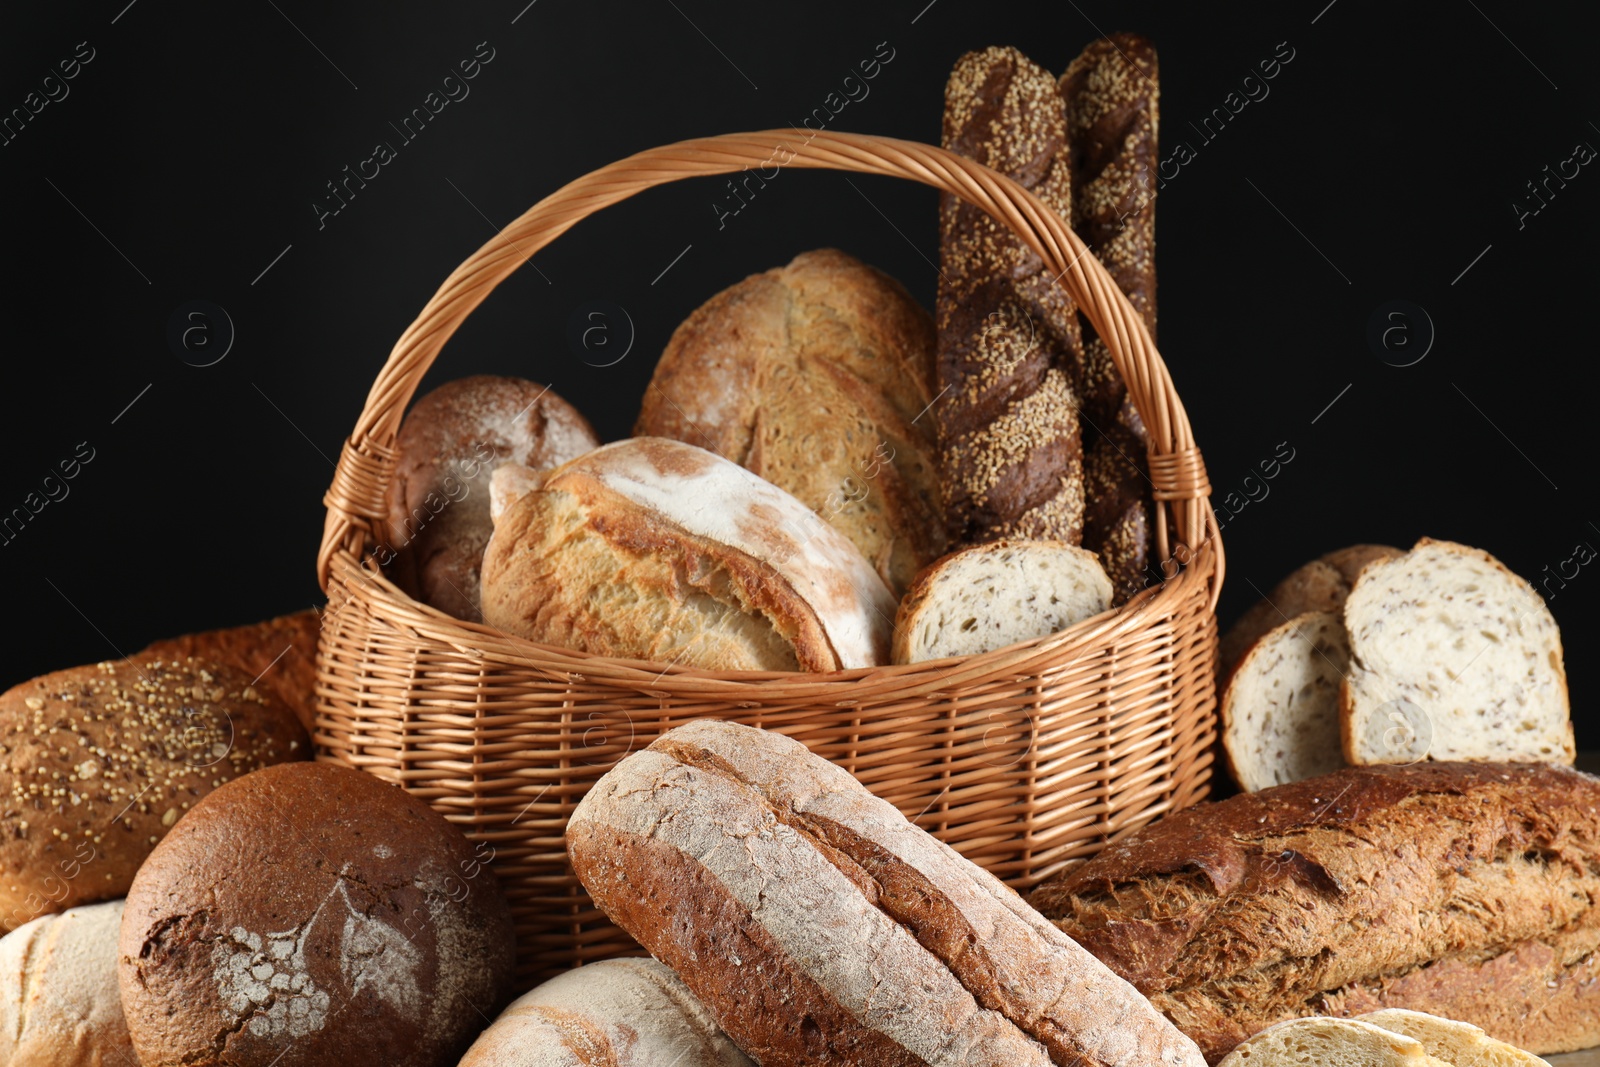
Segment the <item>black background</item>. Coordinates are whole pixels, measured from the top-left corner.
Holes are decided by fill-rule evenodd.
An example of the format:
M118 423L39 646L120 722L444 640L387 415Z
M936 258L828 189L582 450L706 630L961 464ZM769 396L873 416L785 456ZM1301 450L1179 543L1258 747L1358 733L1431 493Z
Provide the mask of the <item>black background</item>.
M295 0L215 5L182 0L12 6L0 35L0 109L10 112L85 41L95 56L0 153L7 274L0 512L10 513L85 441L95 458L0 551L7 612L0 684L137 649L159 636L264 618L318 602L314 562L332 464L392 343L451 269L499 227L564 182L636 150L688 137L797 124L885 41L895 57L830 126L937 142L944 76L965 49L1012 43L1057 72L1101 31L1142 30L1161 50L1163 157L1185 140L1196 150L1158 197L1161 347L1190 413L1221 500L1286 441L1296 457L1226 526L1225 622L1291 568L1322 551L1359 540L1408 544L1422 534L1480 544L1535 581L1566 568L1580 542L1600 546L1590 426L1599 165L1588 166L1521 224L1512 204L1581 142L1600 146L1592 29L1562 7L1479 0L1411 5L1355 1L1159 6L1106 0L1020 5L962 0L784 5L677 0L322 7ZM810 248L834 244L895 274L931 307L937 254L934 193L908 183L786 170L719 231L713 179L656 190L581 224L502 286L449 345L427 384L478 371L548 380L610 439L627 434L656 355L681 317L720 288ZM1600 746L1591 706L1600 563L1548 587L1567 645L1580 746ZM1404 368L1382 362L1365 338L1374 310L1397 298L1424 307L1438 334L1425 360ZM574 310L596 299L624 307L637 332L627 358L608 368L589 367L566 340ZM224 307L237 337L214 366L188 366L167 341L169 317L192 299ZM410 144L391 129L483 42L495 57ZM1295 58L1209 143L1193 128L1284 42ZM384 140L398 155L321 229L313 203Z

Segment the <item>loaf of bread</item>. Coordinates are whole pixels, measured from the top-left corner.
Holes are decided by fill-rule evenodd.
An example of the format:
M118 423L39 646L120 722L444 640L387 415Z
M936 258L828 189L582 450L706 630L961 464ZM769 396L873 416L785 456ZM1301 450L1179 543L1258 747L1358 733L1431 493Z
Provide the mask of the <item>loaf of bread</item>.
M519 997L480 1035L458 1067L755 1067L716 1025L709 1012L671 969L652 959L604 960L563 973Z
M1359 1020L1414 1039L1421 1043L1428 1054L1457 1067L1550 1067L1544 1060L1510 1044L1490 1037L1479 1026L1407 1009L1384 1009L1360 1015Z
M550 473L502 516L483 561L484 621L511 635L595 653L717 670L827 671L887 663L895 602L879 575L849 540L795 498L738 465L701 448L664 438L633 438L603 447Z
M1574 762L1575 750L1559 629L1544 600L1528 583L1481 549L1423 538L1408 554L1376 561L1363 570L1343 607L1350 644L1350 669L1342 687L1341 733L1345 758L1352 763L1389 763L1427 757L1442 760L1513 760ZM1392 732L1398 721L1408 732L1423 732L1426 745L1394 745Z
M636 435L668 437L708 449L743 466L801 500L854 543L896 595L902 594L917 571L942 553L945 545L932 418L934 337L931 318L896 280L835 249L802 253L784 267L750 277L711 298L677 328L657 366L635 428Z
M1401 555L1403 550L1387 545L1359 544L1331 552L1301 567L1276 584L1267 597L1247 610L1223 636L1221 641L1222 661L1225 670L1232 670L1252 645L1268 632L1295 617L1310 612L1329 612L1342 616L1345 601L1361 571L1368 563Z
M1088 1065L1199 1066L1200 1053L1136 992L1053 928L1003 884L914 825L845 772L787 737L739 725L703 720L673 730L608 772L573 812L566 840L576 873L603 911L682 977L735 1042L764 1067L805 1064Z
M979 209L945 193L940 200L940 271L936 302L938 402L934 404L947 530L952 548L1001 539L1047 538L1077 544L1082 536L1085 500L1079 383L1084 355L1077 307L1039 257L1004 226ZM947 81L942 146L1016 179L1065 219L1071 219L1071 175L1065 109L1054 76L1013 48L991 48L961 56Z
M4 1067L138 1067L123 1015L117 981L116 951L123 901L117 900L75 908L32 920L0 939L0 1064Z
M1029 900L1062 929L1140 989L1214 1060L1271 1023L1310 1014L1349 1016L1388 1007L1409 1008L1477 1024L1494 1037L1540 1054L1600 1044L1600 825L1600 780L1567 768L1533 763L1424 763L1406 766L1358 767L1185 810L1150 826L1033 892Z
M125 895L141 861L187 810L215 787L262 766L310 757L310 741L294 715L266 688L252 686L250 677L227 667L191 659L178 662L144 656L53 672L17 686L0 696L0 929L11 930L42 914Z
M1269 1027L1241 1044L1221 1062L1221 1067L1427 1067L1455 1067L1428 1054L1423 1044L1415 1039L1363 1021L1326 1017L1310 1017L1282 1022ZM1462 1067L1480 1067L1474 1063Z
M395 472L387 488L388 542L379 548L379 557L400 587L416 598L455 617L471 621L482 619L478 599L481 557L493 530L489 514L489 485L493 469L508 461L540 470L557 466L598 446L598 439L584 416L545 386L519 378L479 375L447 382L419 399L405 417L395 443Z
M970 656L1055 633L1110 609L1113 585L1093 553L1059 541L997 541L951 553L922 572L900 604L895 623L893 661L902 664L954 656Z
M372 775L331 763L300 763L267 768L224 785L197 805L150 855L129 891L118 940L119 986L131 1040L144 1067L210 1064L231 1067L321 1067L328 1064L382 1064L386 1067L442 1067L454 1063L500 1004L513 968L514 938L509 907L488 864L493 849L474 845L422 801Z
M1256 641L1229 679L1221 702L1222 742L1230 770L1241 789L1251 792L1328 773L1346 765L1340 746L1340 688L1349 668L1349 646L1342 618L1331 612L1311 612L1292 618Z
M317 640L320 632L320 615L313 609L253 624L201 632L155 642L146 648L142 655L170 661L181 661L191 657L231 667L247 676L256 687L271 691L293 711L308 733L314 729Z
M1059 83L1065 101L1073 187L1071 225L1141 315L1152 338L1156 335L1155 200L1157 186L1159 113L1158 62L1153 44L1137 34L1120 33L1092 42L1069 66ZM1099 555L1114 585L1119 603L1148 584L1152 550L1151 485L1146 470L1148 433L1104 342L1085 321L1080 391L1083 405L1086 508L1082 544Z

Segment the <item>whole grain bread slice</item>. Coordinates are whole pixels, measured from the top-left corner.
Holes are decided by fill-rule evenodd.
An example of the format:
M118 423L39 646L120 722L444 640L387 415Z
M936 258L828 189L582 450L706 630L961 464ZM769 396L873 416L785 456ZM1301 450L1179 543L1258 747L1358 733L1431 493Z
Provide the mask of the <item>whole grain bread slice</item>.
M1220 1067L1303 1067L1309 1063L1319 1067L1456 1067L1430 1056L1420 1041L1366 1022L1326 1017L1309 1017L1280 1023L1269 1027L1240 1045L1222 1061Z
M1275 585L1268 595L1245 612L1221 637L1222 662L1225 670L1233 669L1253 645L1269 631L1296 616L1314 611L1339 613L1361 571L1368 563L1401 555L1402 549L1382 544L1357 544L1329 552L1297 569Z
M1482 549L1424 538L1406 555L1376 562L1362 571L1343 608L1352 661L1341 695L1341 735L1345 758L1355 764L1408 762L1424 755L1438 760L1503 760L1572 763L1575 751L1561 641L1553 615L1533 587ZM1410 741L1396 745L1397 729Z
M1492 1038L1481 1028L1467 1023L1413 1010L1395 1008L1366 1013L1356 1018L1396 1033L1402 1034L1421 1042L1428 1053L1456 1067L1550 1067L1543 1059L1506 1042Z
M1230 677L1221 705L1223 744L1234 779L1248 792L1313 777L1346 766L1340 747L1339 693L1349 660L1348 641L1341 616L1326 612L1311 612L1296 617L1270 631L1255 644Z

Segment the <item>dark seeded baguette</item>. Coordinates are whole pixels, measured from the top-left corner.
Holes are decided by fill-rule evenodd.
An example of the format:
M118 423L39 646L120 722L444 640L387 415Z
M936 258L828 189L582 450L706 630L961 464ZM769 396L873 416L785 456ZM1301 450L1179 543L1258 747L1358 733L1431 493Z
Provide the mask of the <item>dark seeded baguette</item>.
M1200 1067L1200 1052L1129 986L1039 916L1008 888L911 823L844 771L782 735L704 719L673 731L621 762L587 794L570 821L567 843L575 870L602 910L681 976L733 1040L764 1067L805 1064L921 1065L1064 1064L1112 1067Z
M941 269L936 301L938 401L934 404L948 536L952 549L1004 538L1044 538L1079 543L1084 512L1083 455L1077 387L1083 356L1081 329L1076 308L1037 255L989 215L947 194L940 205ZM942 142L945 148L1001 171L1035 193L1065 219L1071 218L1071 175L1066 142L1066 114L1053 76L1013 48L991 48L961 56L947 82Z
M1154 225L1159 117L1158 64L1151 42L1135 34L1121 33L1092 42L1068 68L1059 85L1066 104L1073 188L1071 224L1140 313L1153 338L1157 329ZM1083 367L1081 379L1086 507L1082 546L1099 554L1121 601L1143 588L1151 561L1150 483L1146 474L1147 432L1105 344L1085 321Z
M1382 1008L1408 1008L1477 1024L1492 1036L1539 1054L1585 1048L1600 1042L1600 843L1600 779L1551 764L1429 763L1406 766L1357 767L1187 810L1160 822L1033 892L1030 902L1145 994L1214 1061L1270 1023L1313 1014L1351 1016Z

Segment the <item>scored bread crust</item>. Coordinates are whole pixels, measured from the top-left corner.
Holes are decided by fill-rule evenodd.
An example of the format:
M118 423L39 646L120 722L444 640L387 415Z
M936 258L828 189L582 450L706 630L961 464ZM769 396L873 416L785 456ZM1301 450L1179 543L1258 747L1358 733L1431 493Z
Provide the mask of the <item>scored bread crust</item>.
M548 474L541 487L511 504L485 554L482 583L485 621L511 634L606 655L679 662L708 669L826 671L887 663L895 601L880 577L849 540L790 495L729 460L689 444L662 438L633 438L603 447Z
M1363 569L1369 564L1402 555L1402 549L1380 544L1358 544L1330 552L1300 567L1280 581L1265 598L1246 611L1222 637L1222 663L1225 671L1234 669L1248 650L1265 634L1289 619L1308 612L1342 612L1345 601Z
M619 766L575 814L568 839L576 870L604 909L683 975L735 1038L764 1064L802 1062L978 1063L995 1054L998 1062L1199 1065L1199 1052L1128 986L1035 914L1015 893L912 824L843 771L781 735L702 720L673 731ZM828 1016L809 1037L800 1007L785 1002L778 1018L740 999L743 988L771 985L773 973L782 975L779 998L788 1001L794 983L823 996ZM729 887L749 909L734 921L752 948L735 946L728 931L705 933L699 917L723 918L730 909L707 900L707 883ZM688 865L687 875L645 875Z
M950 553L923 570L901 601L895 621L893 663L905 664L952 656L973 655L1055 633L1110 609L1113 593L1112 583L1094 553L1064 542L1000 540Z
M1503 759L1573 763L1576 752L1559 628L1544 601L1528 582L1483 549L1423 537L1408 554L1377 560L1363 569L1343 608L1352 661L1341 689L1340 735L1344 758L1352 764L1395 762L1416 757L1406 746L1399 753L1371 743L1372 736L1382 736L1397 700L1412 704L1398 713L1406 720L1422 716L1428 728L1426 759ZM1502 600L1491 609L1478 579L1439 591L1439 599L1424 601L1415 589L1403 589L1395 583L1421 583L1457 561L1488 568L1488 577L1499 580ZM1498 677L1499 647L1512 640L1525 646L1511 678ZM1407 621L1417 629L1437 627L1437 639L1408 655L1399 646L1417 632L1395 629ZM1501 635L1482 627L1499 625L1506 618L1516 619ZM1418 618L1426 608L1438 611L1434 618ZM1422 724L1407 721L1408 730Z
M121 1007L117 975L117 937L124 902L117 899L35 919L0 939L0 1063L12 1067L119 1067L137 1063Z
M1269 1024L1310 1013L1352 1015L1385 1007L1405 1007L1472 1022L1495 1037L1540 1054L1600 1044L1600 1006L1593 993L1600 974L1600 862L1600 780L1562 766L1506 763L1422 763L1417 765L1358 767L1185 810L1168 817L1031 893L1030 902L1144 993L1213 1059Z
M1269 1027L1247 1040L1221 1061L1220 1067L1300 1067L1305 1064L1314 1064L1318 1067L1457 1067L1429 1055L1422 1043L1407 1035L1385 1029L1366 1021L1326 1017L1313 1017L1282 1022ZM1478 1067L1462 1063L1459 1067Z

